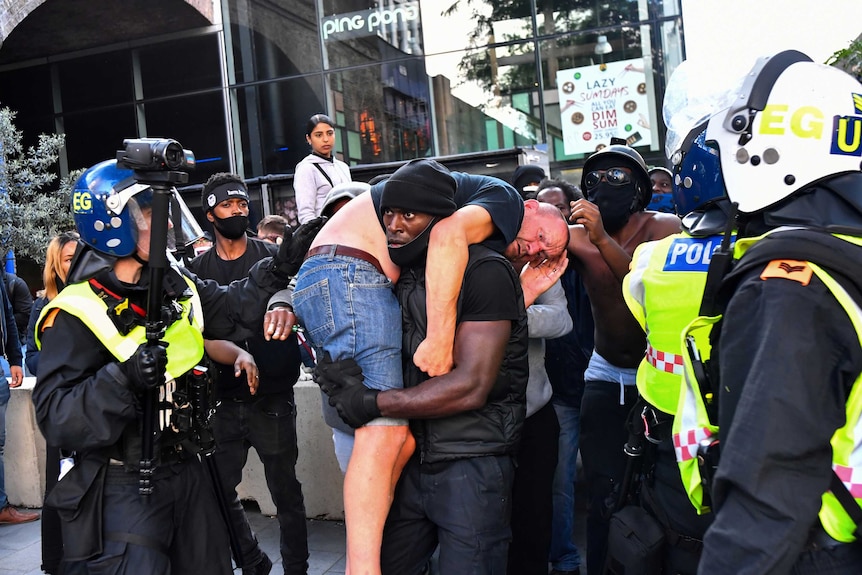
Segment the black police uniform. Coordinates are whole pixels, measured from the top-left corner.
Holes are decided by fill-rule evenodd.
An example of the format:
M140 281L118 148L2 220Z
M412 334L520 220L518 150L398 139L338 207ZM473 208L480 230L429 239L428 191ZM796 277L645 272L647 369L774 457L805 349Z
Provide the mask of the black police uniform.
M144 573L231 573L227 531L202 464L197 457L162 444L154 480L154 493L146 499L138 494L141 402L115 357L82 321L60 309L43 335L38 379L33 395L38 423L48 443L75 452L75 467L54 488L51 499L63 517L63 535L66 559L73 561L65 572ZM222 289L213 281L195 280L206 321L204 336L213 339L225 339L260 328L268 297L286 283L269 272L269 258L252 268L249 280ZM99 295L105 298L126 298L146 312L148 275L146 266L137 286L119 282L111 270L98 274L95 278L104 289Z
M734 286L724 317L719 343L721 382L720 410L721 458L713 489L715 521L707 533L698 574L716 574L822 573L862 573L862 543L842 544L828 540L818 522L822 494L829 489L832 470L831 436L845 424L846 401L851 387L862 370L862 348L847 313L820 279L812 274L806 286L803 273L781 278L765 272L768 262L728 276L726 285ZM862 248L836 239L836 253L847 265L838 273L862 269Z

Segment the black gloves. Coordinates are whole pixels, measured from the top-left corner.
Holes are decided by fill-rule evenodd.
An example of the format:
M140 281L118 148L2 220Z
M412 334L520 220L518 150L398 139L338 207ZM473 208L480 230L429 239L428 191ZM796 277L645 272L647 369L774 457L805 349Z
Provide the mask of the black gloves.
M133 355L120 365L129 380L129 384L132 390L137 393L143 393L165 383L165 371L167 363L167 342L160 342L156 345L141 344Z
M319 358L313 376L314 380L329 397L329 404L335 408L342 419L353 428L358 428L382 415L377 405L377 396L381 391L366 388L363 383L364 379L361 369L352 358L338 361L332 361L328 353L324 353L323 358Z
M274 257L272 270L275 275L285 281L296 275L313 240L328 218L318 217L299 226L294 230L286 226L284 237L277 253Z

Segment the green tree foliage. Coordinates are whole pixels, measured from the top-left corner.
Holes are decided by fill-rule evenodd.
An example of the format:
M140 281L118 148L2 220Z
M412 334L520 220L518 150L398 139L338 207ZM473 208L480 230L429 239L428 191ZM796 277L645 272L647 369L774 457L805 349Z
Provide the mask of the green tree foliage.
M75 229L68 200L72 186L80 171L69 174L66 178L59 179L55 168L59 153L64 145L64 136L40 134L37 145L24 149L21 132L14 126L15 112L4 106L0 110L0 254L12 249L18 258L25 257L44 264L45 249L50 239L59 232Z
M827 59L826 64L838 67L852 75L862 83L862 35L855 40L847 47L839 50L835 52Z

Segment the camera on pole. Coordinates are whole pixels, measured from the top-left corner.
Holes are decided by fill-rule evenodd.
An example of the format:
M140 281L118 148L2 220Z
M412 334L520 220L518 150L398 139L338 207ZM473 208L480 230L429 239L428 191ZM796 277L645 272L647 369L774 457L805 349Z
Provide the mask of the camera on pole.
M182 180L174 183L186 183L188 179L187 171L195 168L195 158L192 152L183 148L176 140L157 138L142 138L138 139L125 139L123 143L124 149L117 152L117 166L134 170L136 177L145 177L154 172L180 172Z

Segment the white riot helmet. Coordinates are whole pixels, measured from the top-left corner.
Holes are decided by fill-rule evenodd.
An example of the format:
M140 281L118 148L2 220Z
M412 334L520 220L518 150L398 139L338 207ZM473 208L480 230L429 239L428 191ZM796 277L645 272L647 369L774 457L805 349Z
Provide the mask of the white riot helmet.
M859 170L862 159L862 85L851 76L837 68L815 63L804 54L791 50L758 60L727 108L713 115L707 127L706 140L714 143L719 148L722 173L730 200L737 203L739 212L752 213L769 207L817 181L830 176Z

